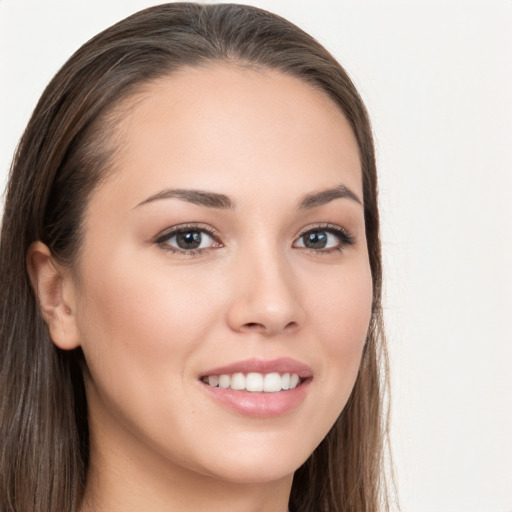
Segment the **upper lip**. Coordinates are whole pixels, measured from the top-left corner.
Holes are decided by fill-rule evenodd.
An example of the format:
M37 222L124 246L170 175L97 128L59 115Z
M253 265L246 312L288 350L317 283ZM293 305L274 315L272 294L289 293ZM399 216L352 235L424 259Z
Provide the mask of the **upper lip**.
M291 358L284 357L270 360L252 358L235 362L222 366L213 368L201 373L200 378L208 376L238 373L249 373L253 372L266 374L271 373L295 373L302 379L310 378L313 374L312 370L308 365Z

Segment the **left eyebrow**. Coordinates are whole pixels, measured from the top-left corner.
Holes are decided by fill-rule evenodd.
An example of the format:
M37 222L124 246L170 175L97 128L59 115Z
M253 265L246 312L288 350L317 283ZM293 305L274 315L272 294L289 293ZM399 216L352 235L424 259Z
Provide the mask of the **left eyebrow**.
M198 190L186 189L166 189L155 194L144 200L136 206L136 208L155 201L175 198L201 206L219 209L230 209L234 207L234 205L230 198L226 195Z
M362 206L363 204L357 195L344 185L339 185L337 187L306 195L299 204L299 209L307 209L321 206L339 198L346 198L356 202Z

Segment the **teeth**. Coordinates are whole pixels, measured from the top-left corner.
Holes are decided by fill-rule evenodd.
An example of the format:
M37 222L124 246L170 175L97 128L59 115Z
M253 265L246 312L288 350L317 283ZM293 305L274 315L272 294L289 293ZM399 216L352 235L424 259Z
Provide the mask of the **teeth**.
M282 375L276 372L265 374L252 372L245 375L242 373L215 375L204 377L203 381L213 387L219 387L225 389L230 388L234 390L245 390L253 392L278 392L282 390L294 389L301 381L298 374L294 374L286 373Z
M276 392L282 390L282 381L281 376L277 373L269 373L271 374L266 374L263 380L263 391L268 392Z
M208 383L209 385L214 387L219 385L219 377L218 375L208 376Z
M245 376L241 373L236 373L232 375L231 380L231 389L236 390L242 390L246 388L246 380Z
M220 388L229 388L231 383L231 377L228 375L224 375L224 374L219 376L219 384L218 384Z
M263 375L258 373L248 373L246 379L246 390L248 391L259 392L263 391Z
M290 389L294 389L298 384L299 382L299 378L297 374L292 374L290 377Z

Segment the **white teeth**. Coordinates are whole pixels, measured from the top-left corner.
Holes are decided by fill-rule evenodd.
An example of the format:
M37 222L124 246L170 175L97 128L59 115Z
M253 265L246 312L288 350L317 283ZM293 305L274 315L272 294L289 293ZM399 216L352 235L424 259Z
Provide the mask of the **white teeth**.
M297 374L292 374L290 377L290 389L294 389L298 384L299 382L299 378Z
M223 374L219 376L219 386L220 388L224 388L226 389L230 387L231 382L231 378L229 375Z
M219 377L218 375L208 376L208 381L209 385L214 387L219 385Z
M246 390L252 392L278 392L282 390L294 389L301 381L297 373L292 374L288 373L280 374L276 372L265 374L252 372L245 375L242 373L215 375L204 377L203 381L213 387L219 387L225 389L230 388L234 390Z
M268 392L276 392L282 390L282 381L281 376L277 373L269 373L271 374L266 374L263 380L263 391Z
M246 377L246 391L259 392L263 391L263 375L259 373L248 373Z
M246 380L245 376L241 373L236 373L232 375L231 380L231 389L236 390L242 390L246 388Z

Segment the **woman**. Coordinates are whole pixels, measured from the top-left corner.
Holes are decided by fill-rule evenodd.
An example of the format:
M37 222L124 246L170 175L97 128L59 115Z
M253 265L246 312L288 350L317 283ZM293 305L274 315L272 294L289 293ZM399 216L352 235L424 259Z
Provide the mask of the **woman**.
M44 91L15 155L7 194L1 244L1 511L183 510L375 511L387 506L382 469L383 445L381 363L386 361L381 314L381 267L373 142L366 111L350 79L324 48L288 21L250 6L167 4L137 13L93 38L73 55Z

